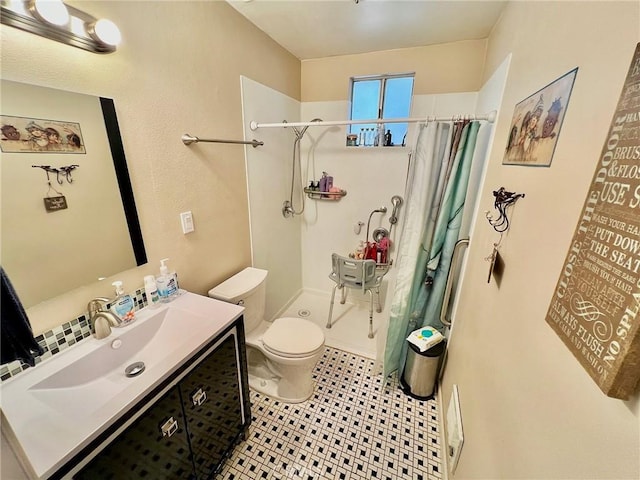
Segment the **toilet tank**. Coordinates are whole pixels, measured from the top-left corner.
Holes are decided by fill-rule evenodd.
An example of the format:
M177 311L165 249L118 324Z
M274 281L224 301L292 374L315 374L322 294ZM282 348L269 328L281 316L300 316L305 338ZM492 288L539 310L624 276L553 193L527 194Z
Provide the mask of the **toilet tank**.
M217 286L208 291L208 295L213 298L227 302L237 304L245 306L244 317L245 332L249 332L256 328L264 318L266 297L266 283L267 271L251 267L248 267L240 272L229 278Z

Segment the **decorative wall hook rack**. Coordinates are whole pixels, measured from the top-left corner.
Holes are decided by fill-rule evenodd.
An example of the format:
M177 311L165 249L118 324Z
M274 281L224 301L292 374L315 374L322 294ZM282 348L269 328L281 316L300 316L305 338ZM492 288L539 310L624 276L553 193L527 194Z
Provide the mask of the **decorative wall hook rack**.
M484 259L490 263L489 272L487 282L488 284L494 276L499 287L504 269L504 262L499 252L504 233L509 230L510 224L507 209L511 206L515 204L518 199L526 197L524 193L509 192L504 187L500 187L497 191L493 191L494 198L494 207L499 213L498 218L493 218L489 211L484 212L489 223L496 232L500 233L500 237L497 243L493 243L493 248L491 254Z
M518 193L506 191L506 190L503 186L497 190L492 192L495 198L494 203L494 208L498 211L499 215L498 218L494 218L488 211L485 214L487 219L496 232L503 233L509 229L509 220L507 212L508 207L514 205L518 199L526 197L524 193Z
M73 182L72 174L71 173L74 169L79 168L79 165L74 164L74 165L63 166L59 168L56 168L49 165L32 165L32 168L41 168L46 172L47 176L47 181L49 181L49 173L56 173L56 180L61 186L63 183L63 179L61 179L61 174L66 179L69 184Z

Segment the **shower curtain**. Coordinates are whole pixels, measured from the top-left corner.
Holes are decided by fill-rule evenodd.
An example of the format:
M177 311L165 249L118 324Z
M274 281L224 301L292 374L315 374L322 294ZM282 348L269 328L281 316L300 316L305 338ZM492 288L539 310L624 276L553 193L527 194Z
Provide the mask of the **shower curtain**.
M406 338L410 332L427 324L443 330L439 315L454 246L458 239L471 165L479 128L479 122L457 122L452 125L441 123L430 123L421 128L416 144L414 160L409 173L406 191L407 205L405 224L400 241L398 256L398 273L390 313L384 358L383 373L384 377L403 368L406 354Z

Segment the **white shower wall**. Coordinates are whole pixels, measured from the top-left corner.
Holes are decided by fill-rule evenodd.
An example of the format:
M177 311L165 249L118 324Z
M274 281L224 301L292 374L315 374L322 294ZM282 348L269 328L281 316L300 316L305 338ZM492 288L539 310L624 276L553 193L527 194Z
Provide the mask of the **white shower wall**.
M256 148L245 146L245 155L250 216L250 226L253 267L268 269L266 318L271 318L302 288L301 221L300 217L285 219L281 213L282 203L289 196L292 150L294 135L290 129L263 129L254 132L249 128L250 121L268 122L297 121L300 114L300 102L281 93L245 77L241 77L241 85L244 131L245 139L258 139L265 144Z

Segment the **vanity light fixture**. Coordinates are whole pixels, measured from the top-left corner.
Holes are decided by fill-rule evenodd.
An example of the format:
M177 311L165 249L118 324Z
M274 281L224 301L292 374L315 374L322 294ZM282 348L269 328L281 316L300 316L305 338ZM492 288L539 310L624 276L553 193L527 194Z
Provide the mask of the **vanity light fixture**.
M66 4L61 0L0 0L0 23L11 26L63 43L87 50L96 53L113 53L121 40L121 34L115 23L106 19L98 19L83 11Z

